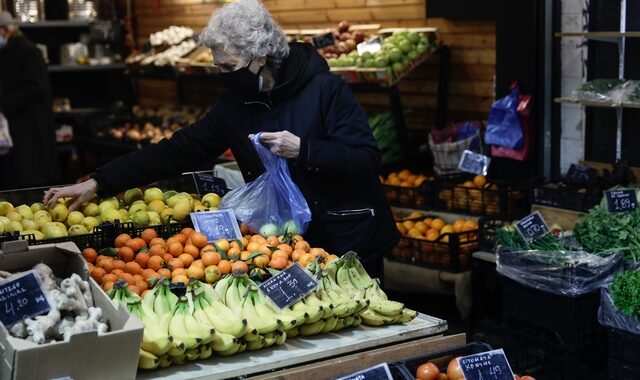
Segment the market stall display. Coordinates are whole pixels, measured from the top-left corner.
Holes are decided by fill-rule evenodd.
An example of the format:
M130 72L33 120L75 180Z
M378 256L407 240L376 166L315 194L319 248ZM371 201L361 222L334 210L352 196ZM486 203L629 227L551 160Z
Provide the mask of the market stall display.
M409 169L403 169L398 172L393 171L385 176L380 176L380 180L384 188L388 199L391 205L399 207L403 207L419 209L425 209L431 206L428 190L429 182L433 180L433 177L425 174L412 173Z

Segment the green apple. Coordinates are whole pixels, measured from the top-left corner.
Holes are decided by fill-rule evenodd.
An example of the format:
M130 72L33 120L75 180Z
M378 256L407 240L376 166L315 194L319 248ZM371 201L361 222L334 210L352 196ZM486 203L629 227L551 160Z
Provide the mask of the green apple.
M185 220L191 211L192 209L190 204L188 200L182 200L178 201L173 208L173 217L172 219L177 221L181 221Z
M159 213L158 213L154 211L147 211L147 213L149 217L149 225L153 226L162 224L161 223L161 219Z
M73 236L85 234L88 234L89 232L86 227L81 224L75 224L69 228L68 233L69 236Z
M121 216L118 210L114 208L106 208L100 215L100 219L104 222L114 223L116 219L117 220L118 220L122 217Z
M50 211L51 215L53 221L61 222L66 221L67 217L68 217L69 213L68 209L66 205L61 203L57 203Z
M9 229L6 231L11 232L20 232L24 230L24 229L21 223L17 221L12 221L11 220Z
M276 225L272 223L268 223L268 224L263 225L260 229L259 233L264 237L266 238L266 237L274 235L278 235L278 229Z
M99 215L100 214L100 210L99 206L95 203L88 203L82 208L82 212L85 217L95 217Z
M172 220L173 216L173 209L171 208L166 208L160 212L161 223L166 224L168 223Z
M84 218L84 216L82 212L78 211L73 211L71 212L70 212L67 218L66 222L68 226L72 226L81 224Z
M162 190L156 187L151 187L153 188L149 188L144 191L144 202L148 204L154 200L163 200L163 194Z
M113 203L110 201L104 200L103 202L102 200L98 206L98 210L100 215L108 209L117 209L117 207L114 207Z
M97 218L96 218L92 216L88 216L83 219L82 224L89 232L93 231L94 228L100 224Z
M167 207L163 201L161 200L154 200L148 204L148 211L153 211L159 214L161 211Z
M2 228L4 232L8 232L8 230L11 224L11 220L10 220L5 216L0 216L0 225L2 225Z
M138 200L144 199L143 198L143 193L141 189L137 188L132 188L134 189L130 189L125 192L123 198L126 205L129 205Z
M145 211L139 211L134 214L133 215L131 219L135 227L145 227L149 225L150 219L149 214Z
M34 230L38 229L38 223L31 219L23 219L21 222L22 225L24 230Z
M33 212L30 206L24 204L15 208L15 211L19 213L22 217L24 219L33 219Z
M109 197L111 198L107 198L103 201L107 201L109 202L114 206L112 207L116 209L120 208L120 204L119 200L115 197Z
M22 218L22 217L19 213L14 210L11 210L6 216L9 220L19 222L17 223L21 222Z
M218 194L214 193L206 193L202 198L203 205L207 206L208 207L216 207L219 205L221 198Z
M131 205L129 209L129 215L133 215L138 212L141 211L145 211L145 213L148 209L148 207L146 204L142 203L137 203L132 205Z
M120 219L119 217L120 222L125 222L130 220L130 216L129 212L125 209L119 209L118 211L120 215Z
M173 190L170 190L163 193L163 201L166 203L168 200L170 198L177 194L177 191Z
M8 213L14 210L14 206L9 202L5 201L1 201L0 204L0 216L7 216Z
M54 224L53 225L49 224L51 225L46 226L43 232L46 239L57 238L63 237L67 235L66 231L63 230L58 226Z
M46 208L43 203L35 202L37 203L33 203L30 207L33 213L34 213L41 210L46 210Z
M299 229L295 221L293 220L289 220L283 224L282 229L283 234L286 234L295 235L299 233Z
M41 230L46 224L52 221L51 215L50 215L48 211L44 210L39 210L34 213L34 220L37 224L39 229Z

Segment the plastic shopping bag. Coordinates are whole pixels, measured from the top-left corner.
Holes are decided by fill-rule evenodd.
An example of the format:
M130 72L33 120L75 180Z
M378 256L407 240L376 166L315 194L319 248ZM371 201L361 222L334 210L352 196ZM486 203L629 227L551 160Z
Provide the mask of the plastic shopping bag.
M259 142L260 132L252 138L253 144L266 170L265 172L253 181L231 191L223 197L220 204L221 208L232 208L238 220L245 223L252 232L261 234L265 236L273 235L305 233L311 218L311 212L305 199L299 189L291 179L286 159L274 154Z
M496 145L509 148L520 149L524 143L524 135L517 110L519 102L519 88L515 85L510 94L507 96L494 102L490 111L485 137L485 143L491 145Z
M519 94L519 101L517 110L519 115L522 128L524 135L524 141L523 146L519 149L510 148L502 146L494 145L491 148L491 153L492 157L500 157L514 159L512 160L524 161L529 158L532 144L532 127L530 110L531 106L531 95L525 95Z
M0 115L0 155L7 154L13 146L13 144L9 129L8 121L1 112Z

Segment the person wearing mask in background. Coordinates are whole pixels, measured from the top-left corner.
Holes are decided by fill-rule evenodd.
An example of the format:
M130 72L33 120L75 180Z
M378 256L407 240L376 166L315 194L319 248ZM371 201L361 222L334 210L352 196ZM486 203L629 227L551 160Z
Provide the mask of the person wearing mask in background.
M0 156L0 189L12 189L60 183L60 168L53 121L51 93L47 70L40 50L21 33L10 13L3 10L0 14L0 111L7 119L14 146L7 155Z
M117 159L97 169L91 180L68 187L51 189L45 194L44 202L52 204L62 197L71 197L70 209L79 207L98 191L106 196L188 171L211 168L216 158L230 147L246 181L252 181L265 171L249 137L261 131L260 141L275 154L286 158L292 178L303 194L312 213L312 219L304 239L339 256L350 250L357 251L370 276L383 278L383 256L397 244L399 237L389 205L378 177L381 157L364 113L344 81L330 72L327 63L310 44L288 43L285 35L259 0L241 0L224 6L215 13L201 36L204 45L211 48L216 64L220 70L219 78L227 89L210 111L198 122L175 133L172 138Z

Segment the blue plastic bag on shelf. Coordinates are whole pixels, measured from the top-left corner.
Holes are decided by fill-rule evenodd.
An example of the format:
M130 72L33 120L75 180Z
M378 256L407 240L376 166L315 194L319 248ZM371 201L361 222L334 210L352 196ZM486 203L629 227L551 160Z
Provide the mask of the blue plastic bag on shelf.
M252 142L265 168L265 172L253 181L231 191L223 197L220 204L220 208L232 208L238 220L245 223L252 232L264 235L301 234L305 232L311 219L311 212L305 199L298 187L292 182L286 159L274 154L259 142L260 132L252 137Z
M505 97L494 102L491 108L485 135L485 143L489 145L495 145L515 149L522 149L524 142L524 135L517 109L519 102L519 86L513 86L511 93Z

